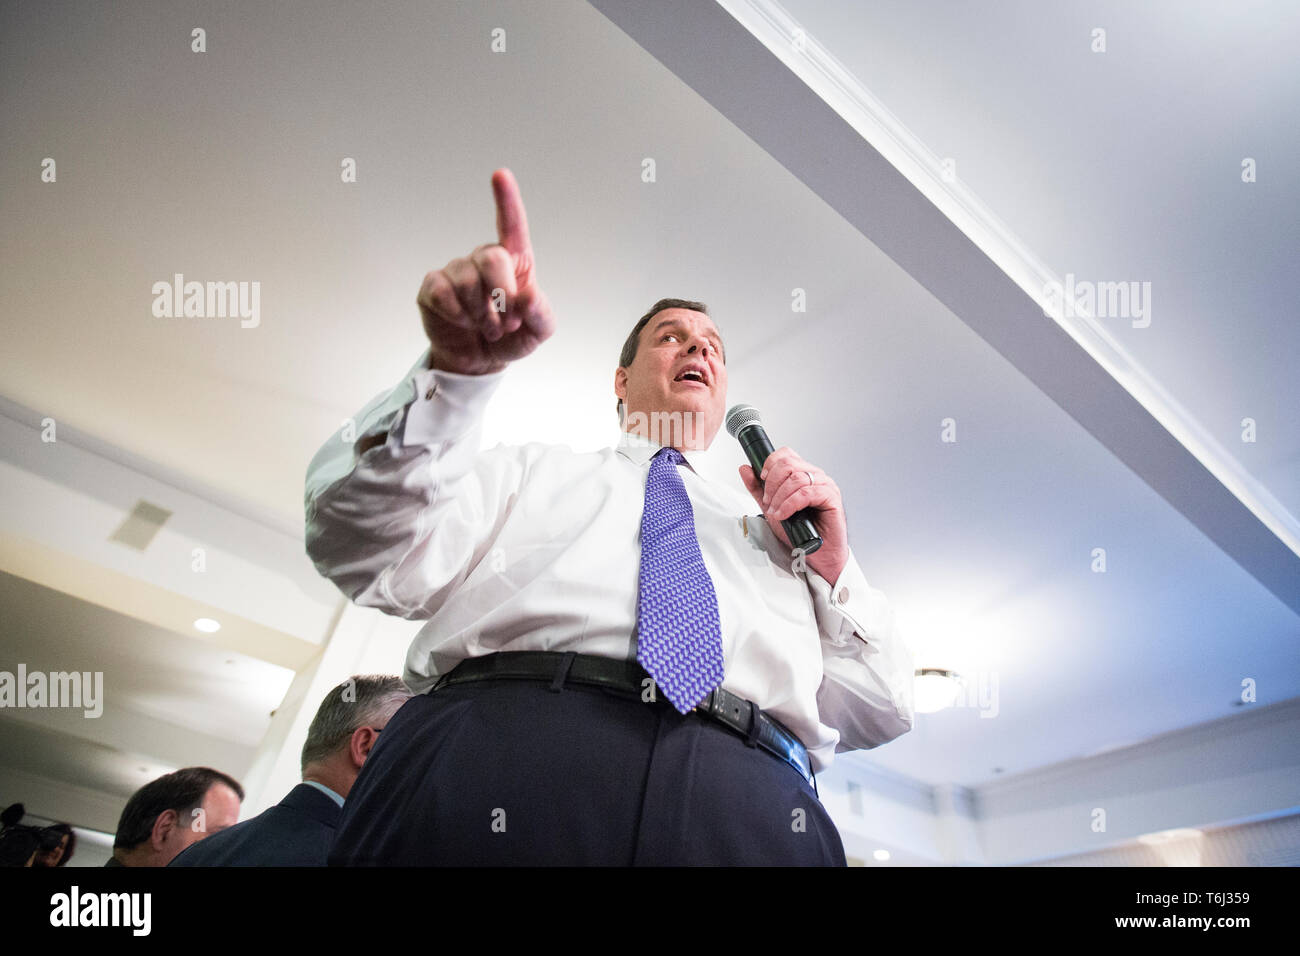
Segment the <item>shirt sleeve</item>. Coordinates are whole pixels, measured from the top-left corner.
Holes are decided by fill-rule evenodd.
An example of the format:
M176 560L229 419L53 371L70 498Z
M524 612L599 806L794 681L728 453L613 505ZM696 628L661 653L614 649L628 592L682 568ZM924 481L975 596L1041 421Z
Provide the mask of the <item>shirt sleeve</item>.
M809 568L807 576L821 638L824 676L816 697L821 721L840 732L836 752L873 748L899 737L914 727L913 653L896 626L893 610L882 592L870 586L851 551L846 565L834 585Z
M305 482L306 550L316 568L354 602L413 620L431 617L489 551L527 472L526 450L504 445L485 452L479 450L483 410L506 372L475 376L429 369L427 350L397 386L375 398L320 447L309 466Z

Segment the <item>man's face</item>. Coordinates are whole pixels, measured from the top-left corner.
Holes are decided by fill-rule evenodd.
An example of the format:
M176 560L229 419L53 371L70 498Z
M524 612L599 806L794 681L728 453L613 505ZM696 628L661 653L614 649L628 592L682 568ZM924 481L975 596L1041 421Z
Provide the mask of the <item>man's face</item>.
M39 852L33 865L40 867L57 867L62 859L69 842L69 838L68 834L64 833L58 846L49 851Z
M165 838L162 854L167 857L162 866L190 845L218 831L232 826L238 822L240 800L235 791L225 784L218 782L209 787L201 805L202 815L191 814L188 819L178 819ZM199 820L202 820L202 826L197 829Z
M640 331L637 353L630 367L616 370L615 394L624 400L627 431L640 433L664 445L707 449L722 424L725 413L727 380L721 337L709 316L688 309L668 308L654 315ZM689 371L699 372L700 382L685 373Z

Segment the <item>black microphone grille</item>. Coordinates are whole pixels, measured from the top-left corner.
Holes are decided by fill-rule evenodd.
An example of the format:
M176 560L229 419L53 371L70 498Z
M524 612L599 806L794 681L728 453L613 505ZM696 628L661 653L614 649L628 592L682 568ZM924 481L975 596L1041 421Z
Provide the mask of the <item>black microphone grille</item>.
M755 424L761 424L761 419L758 410L749 404L739 404L732 407L727 414L725 424L728 433L733 437L737 437L740 430L747 426Z

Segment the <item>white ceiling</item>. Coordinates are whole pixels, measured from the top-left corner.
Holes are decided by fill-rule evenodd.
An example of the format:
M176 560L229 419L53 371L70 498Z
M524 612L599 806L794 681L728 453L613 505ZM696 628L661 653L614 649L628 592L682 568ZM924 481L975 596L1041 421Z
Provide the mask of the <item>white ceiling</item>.
M423 348L414 299L422 274L494 237L489 172L508 164L520 179L543 283L560 319L556 337L510 373L489 414L491 437L597 446L615 438L612 383L619 347L635 317L661 295L707 300L727 341L732 400L760 406L774 438L822 465L844 489L855 550L868 578L892 598L923 663L998 678L998 718L968 707L920 718L912 734L857 759L927 782L974 785L1230 714L1243 677L1257 677L1263 702L1300 696L1299 620L1291 611L817 195L589 4L391 4L374 13L251 3L179 10L170 5L7 5L0 15L0 226L3 396L38 419L48 415L110 448L114 458L287 536L301 537L302 478L310 456L347 415L396 381ZM1266 30L1256 20L1096 6L1111 31L1105 63L1069 54L1096 17L1023 5L786 4L933 151L957 158L959 175L1056 271L1097 279L1150 279L1155 311L1150 329L1113 331L1279 500L1300 511L1300 444L1290 372L1300 359L1300 341L1286 311L1296 291L1295 183L1279 184L1298 146L1288 44L1297 16L1271 6ZM114 620L110 669L136 663L134 701L175 722L186 707L231 748L247 747L276 700L210 680L185 695L187 675L228 665L188 655L188 637ZM151 284L180 272L188 278L261 282L262 321L153 318ZM0 669L35 651L81 603L10 579L0 607L27 625L0 633ZM88 744L117 750L122 764L163 757L175 743L75 736L51 727L35 750L6 743L0 762L50 774ZM1259 158L1260 182L1248 188L1235 179L1242 154ZM1260 422L1260 442L1242 447L1235 423L1248 414ZM35 471L39 449L12 447L6 461ZM266 548L249 532L240 556L255 564ZM939 442L940 420L958 419L958 443ZM190 29L207 29L208 53L189 52ZM343 157L357 159L358 183L338 181ZM1090 571L1092 548L1107 548L1109 572ZM57 159L58 183L41 183L39 162ZM791 313L792 289L806 289L808 313ZM506 29L507 52L491 53L489 32ZM222 547L238 555L243 532L226 529ZM641 182L644 158L656 160L657 182ZM114 484L112 505L125 513L128 489ZM277 574L302 573L277 554Z
M957 175L1056 273L1090 281L1151 282L1151 324L1141 329L1122 319L1105 320L1107 330L1294 515L1300 515L1300 400L1294 373L1300 354L1300 325L1295 322L1300 276L1293 266L1300 243L1300 182L1292 171L1300 143L1300 125L1279 119L1300 114L1295 50L1300 38L1300 6L1281 0L1236 3L1159 0L1137 4L1115 0L1048 6L1028 0L973 4L873 0L868 4L812 0L784 0L782 6L938 156L953 159ZM1241 441L1241 420L1249 416L1259 424L1255 443ZM1248 156L1256 161L1257 181L1243 183L1241 163ZM1106 52L1092 52L1094 27L1105 29Z

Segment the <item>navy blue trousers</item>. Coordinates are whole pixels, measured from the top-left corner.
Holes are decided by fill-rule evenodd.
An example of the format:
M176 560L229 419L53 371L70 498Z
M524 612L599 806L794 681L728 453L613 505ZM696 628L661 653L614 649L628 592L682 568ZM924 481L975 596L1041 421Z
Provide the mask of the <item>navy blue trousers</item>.
M390 719L346 800L329 860L331 865L419 866L436 865L846 865L840 835L811 787L794 768L717 723L696 714L680 715L666 703L644 704L638 696L572 683L555 692L542 681L494 680L448 686L411 699Z

